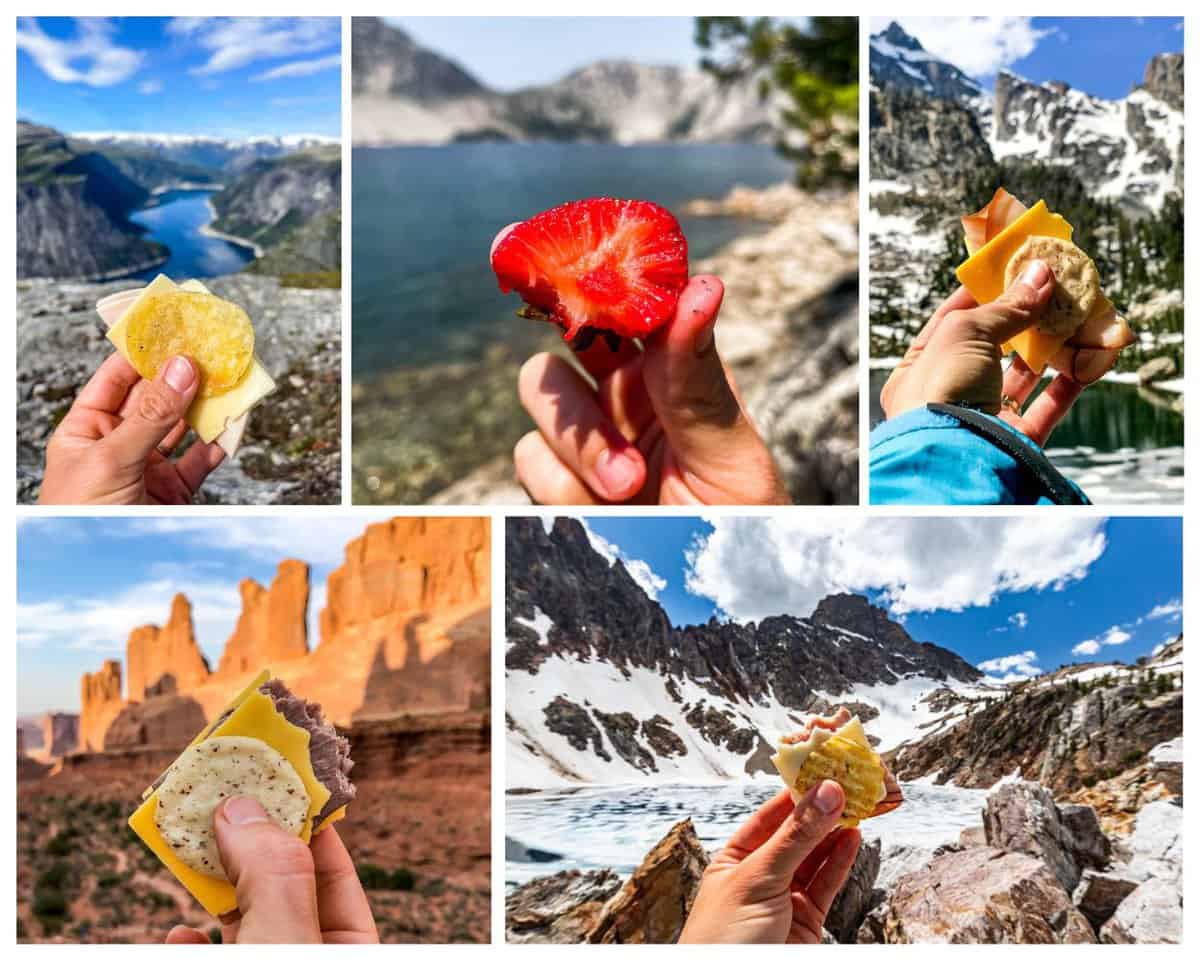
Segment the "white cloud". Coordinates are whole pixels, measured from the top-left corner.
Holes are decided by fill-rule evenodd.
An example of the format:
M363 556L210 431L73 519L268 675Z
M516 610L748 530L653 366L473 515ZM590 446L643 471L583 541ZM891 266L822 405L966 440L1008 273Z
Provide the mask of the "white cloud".
M302 77L308 76L331 69L340 68L341 62L340 52L330 55L314 59L295 61L272 68L260 74L255 75L252 79L256 81L269 81L278 79Z
M123 658L129 633L135 627L146 624L163 625L169 617L171 602L176 593L185 593L191 602L197 640L214 668L240 612L240 598L236 579L198 580L182 571L180 576L161 576L106 596L68 596L51 601L19 602L17 606L17 640L20 645L94 651L101 656Z
M1132 635L1120 626L1115 625L1110 627L1101 634L1076 644L1072 649L1072 653L1078 656L1093 656L1099 652L1103 646L1111 646L1122 645L1131 639Z
M999 594L1062 588L1069 582L1082 579L1107 547L1103 520L1083 517L995 518L867 518L839 513L817 517L796 513L771 517L708 517L714 531L697 538L687 551L686 587L693 594L711 599L724 614L737 621L756 621L773 614L808 615L820 599L832 592L874 590L895 617L921 611L954 610L990 604Z
M1021 610L1008 617L1008 623L1019 629L1024 629L1029 624L1029 618L1027 614Z
M1146 620L1168 619L1172 621L1176 621L1180 619L1182 615L1183 607L1182 600L1178 597L1163 604L1159 604L1153 607L1145 616Z
M978 669L989 675L989 679L1005 683L1016 682L1040 675L1043 671L1035 664L1038 659L1036 652L1031 649L1022 652L990 659L977 664Z
M19 17L17 21L16 38L17 49L25 51L50 78L61 83L80 83L94 87L112 86L129 78L139 69L145 56L142 52L118 45L113 38L115 27L109 20L102 18L76 18L74 35L68 39L49 36L33 17Z
M162 81L158 79L150 79L141 83L138 88L139 93L146 95L151 95L159 93L164 89L164 85Z
M948 17L892 17L909 33L918 39L927 51L975 77L990 77L1033 52L1040 40L1057 32L1054 28L1040 29L1034 26L1031 17L1009 16L993 17L952 16Z
M111 536L159 536L184 539L213 550L252 554L263 560L276 563L287 557L295 557L311 564L335 567L342 563L347 542L363 533L368 524L388 520L390 513L370 514L356 513L352 515L305 515L299 518L278 516L204 518L200 517L165 517L107 520L101 528L104 534Z
M174 19L167 29L174 35L188 38L210 53L207 61L190 72L200 75L220 74L260 60L288 57L321 51L340 43L340 20L334 17L182 17Z
M646 561L626 555L619 547L593 531L585 519L580 518L580 522L584 529L593 548L604 557L610 565L614 564L619 558L632 578L652 600L657 600L661 592L667 585L667 581L656 573Z

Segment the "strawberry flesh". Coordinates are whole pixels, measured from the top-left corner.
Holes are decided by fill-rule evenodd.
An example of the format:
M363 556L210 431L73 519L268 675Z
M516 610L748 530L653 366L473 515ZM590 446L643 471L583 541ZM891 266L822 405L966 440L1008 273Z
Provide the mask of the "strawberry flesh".
M596 332L631 338L644 338L671 318L688 279L687 242L674 216L666 209L648 201L596 198L562 204L516 225L496 246L490 258L502 292L516 291L525 302L564 329L564 339L592 340Z

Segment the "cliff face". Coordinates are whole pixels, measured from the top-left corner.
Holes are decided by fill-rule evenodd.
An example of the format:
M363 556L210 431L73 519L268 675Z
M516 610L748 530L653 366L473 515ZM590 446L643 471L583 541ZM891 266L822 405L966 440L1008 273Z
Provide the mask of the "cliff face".
M280 157L256 161L239 174L225 189L213 195L212 203L217 213L213 228L249 240L274 257L256 267L259 272L292 272L340 269L340 230L327 230L330 223L340 224L341 196L341 171L340 146L327 146L303 150Z
M373 525L346 546L346 562L327 579L328 605L321 611L322 643L310 653L307 631L310 568L298 559L283 560L268 588L248 578L239 584L243 609L212 674L196 643L188 600L177 595L167 625L135 627L128 642L128 697L121 698L121 663L109 660L100 672L84 676L81 689L83 750L182 746L244 686L250 673L267 667L299 695L318 701L331 721L345 725L364 719L486 708L490 701L489 524L488 518L404 518Z
M252 671L263 661L275 662L301 658L308 654L307 631L306 624L309 594L309 569L307 564L292 558L281 562L269 588L265 588L252 579L244 579L239 585L243 609L234 632L230 637L222 654L217 673L221 677L235 676Z
M43 745L47 754L52 757L65 756L78 748L80 727L78 714L58 712L50 712L43 716L41 724Z
M165 626L146 625L133 629L127 642L128 700L139 701L155 696L187 691L205 681L211 671L197 644L193 627L190 601L182 594L177 594L173 600L169 619Z
M101 155L93 152L77 153L57 130L19 122L17 126L17 277L96 278L160 261L167 253L163 246L144 239L142 229L126 220L126 214L144 202L149 193Z

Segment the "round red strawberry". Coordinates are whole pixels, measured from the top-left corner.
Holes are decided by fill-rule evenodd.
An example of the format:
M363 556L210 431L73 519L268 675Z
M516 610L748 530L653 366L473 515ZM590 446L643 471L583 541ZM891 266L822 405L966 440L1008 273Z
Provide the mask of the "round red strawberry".
M526 313L561 325L565 340L572 341L582 332L577 347L600 332L621 337L644 338L671 318L688 279L687 242L674 216L666 209L649 201L596 198L567 203L538 214L512 228L496 245L490 258L502 292L516 291L533 310Z

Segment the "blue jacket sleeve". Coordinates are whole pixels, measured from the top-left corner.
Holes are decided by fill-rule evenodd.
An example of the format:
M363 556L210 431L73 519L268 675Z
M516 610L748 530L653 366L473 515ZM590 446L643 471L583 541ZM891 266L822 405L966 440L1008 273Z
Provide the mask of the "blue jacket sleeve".
M921 408L882 423L872 431L870 443L870 503L877 505L982 505L1051 503L1035 476L1008 453L951 416ZM992 419L1034 451L1038 450L1032 441L997 418Z

